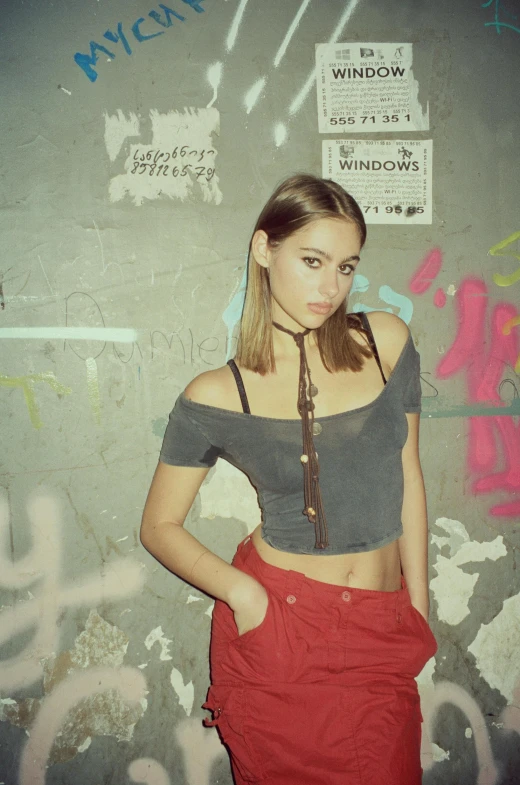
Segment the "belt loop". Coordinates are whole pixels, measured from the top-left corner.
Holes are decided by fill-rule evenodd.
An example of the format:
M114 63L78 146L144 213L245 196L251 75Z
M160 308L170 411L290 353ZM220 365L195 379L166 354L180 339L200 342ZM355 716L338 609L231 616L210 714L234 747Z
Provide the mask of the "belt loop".
M298 572L289 570L286 575L285 580L285 591L291 594L300 594L303 581L304 581L305 577L303 574Z
M405 602L404 602L407 589L406 582L403 575L401 573L401 589L396 592L396 604L395 611L397 620L400 621L402 612L404 608Z

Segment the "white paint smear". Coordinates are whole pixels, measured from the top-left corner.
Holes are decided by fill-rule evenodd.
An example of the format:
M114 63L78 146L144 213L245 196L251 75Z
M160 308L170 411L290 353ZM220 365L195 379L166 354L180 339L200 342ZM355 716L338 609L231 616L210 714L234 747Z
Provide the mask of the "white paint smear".
M172 686L178 697L180 705L182 706L188 716L190 716L193 707L194 697L194 688L192 680L185 685L182 675L179 670L173 667L170 678Z
M130 328L95 328L73 327L2 327L0 331L0 339L21 339L26 340L30 339L39 340L88 340L111 341L126 343L131 343L137 340L137 331Z
M229 53L232 50L235 44L241 22L248 0L241 0L231 24L226 41L226 48Z
M202 601L202 598L194 595L190 594L187 599L186 604L190 604L196 602Z
M201 512L201 517L211 519L216 517L227 518L235 518L245 523L250 534L260 521L260 513L256 493L245 474L225 461L219 461L209 479L201 486L200 495L202 505Z
M120 108L115 115L104 114L105 122L105 131L104 138L105 144L110 160L114 161L117 157L126 138L131 137L138 137L140 133L139 119L137 118L136 114L131 112L127 119Z
M477 666L482 676L491 687L498 689L511 705L516 682L520 679L520 593L504 601L502 610L489 624L481 626L474 640L467 649L475 656Z
M290 105L288 111L291 116L295 114L299 111L315 82L316 78L316 71L313 67L305 83ZM328 42L329 43L335 43L341 35L345 26L349 21L360 0L351 0L347 4Z
M218 94L218 88L220 84L222 76L222 62L216 62L208 67L207 74L207 78L210 85L213 89L213 96L211 101L207 106L207 108L211 108L215 102L217 98Z
M441 517L434 523L440 528L447 532L449 536L432 535L432 541L439 549L449 545L450 553L449 558L439 553L433 566L438 576L431 581L430 586L436 600L438 619L452 625L458 625L469 613L468 605L480 573L468 573L459 568L463 565L472 562L480 562L486 559L496 560L508 554L501 535L492 541L482 543L471 541L462 522Z
M303 0L291 24L288 29L286 34L275 56L273 66L277 68L284 56L288 46L311 0Z
M173 660L169 652L169 646L172 642L171 640L166 638L160 625L149 633L144 642L147 649L150 650L155 643L159 643L161 648L160 659L161 661Z
M128 195L132 197L135 205L142 205L145 200L157 199L162 195L184 201L191 196L201 196L204 201L219 204L222 199L215 167L217 152L211 136L219 133L219 113L215 107L201 108L187 108L182 112L173 111L163 114L154 109L150 111L152 134L151 144L138 143L130 145L130 152L124 164L125 174L116 175L110 179L109 196L112 202L120 201ZM214 79L218 76L215 70Z
M286 126L282 123L277 123L274 130L275 143L277 147L280 147L285 141L287 137L287 130Z
M266 82L266 78L262 77L252 86L246 94L244 98L244 104L246 108L246 113L249 114L253 108L261 94L265 86Z

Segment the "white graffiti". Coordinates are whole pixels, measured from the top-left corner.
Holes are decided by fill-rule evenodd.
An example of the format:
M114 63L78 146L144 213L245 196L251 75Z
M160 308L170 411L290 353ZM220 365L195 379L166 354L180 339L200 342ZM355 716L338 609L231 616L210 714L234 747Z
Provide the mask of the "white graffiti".
M30 730L29 737L22 754L19 779L20 785L44 785L46 765L51 751L53 742L68 712L80 701L93 695L110 690L117 690L126 703L139 703L144 699L146 692L146 682L139 670L129 667L123 667L119 669L103 668L90 668L81 673L75 672L60 682L44 701L33 725Z
M31 526L32 548L27 555L15 562L8 557L9 508L5 496L0 496L0 562L0 585L10 589L31 589L31 598L0 610L0 645L33 627L37 628L32 639L18 655L0 662L0 690L13 690L31 685L43 677L43 662L59 649L59 616L63 609L87 605L92 606L109 599L115 600L137 593L143 585L143 574L141 565L130 559L119 559L104 565L102 573L77 579L65 586L60 578L62 566L61 517L58 502L49 496L40 495L31 497L27 504L27 513Z

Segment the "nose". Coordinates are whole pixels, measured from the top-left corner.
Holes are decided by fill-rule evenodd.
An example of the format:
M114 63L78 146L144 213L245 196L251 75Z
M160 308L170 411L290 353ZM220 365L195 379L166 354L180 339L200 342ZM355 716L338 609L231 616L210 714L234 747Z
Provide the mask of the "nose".
M322 267L322 275L319 288L320 295L329 299L333 299L339 292L339 288L337 276L338 274L336 269L331 266L330 268Z

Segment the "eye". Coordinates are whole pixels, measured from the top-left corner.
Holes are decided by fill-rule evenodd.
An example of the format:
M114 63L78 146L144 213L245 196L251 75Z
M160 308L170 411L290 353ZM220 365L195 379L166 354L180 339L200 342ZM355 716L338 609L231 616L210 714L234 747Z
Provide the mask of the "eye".
M348 276L352 274L355 270L355 269L356 268L349 264L345 263L346 264L343 264L338 268L340 272L344 275Z
M319 259L311 257L304 257L303 260L307 266L313 269L317 269L321 262Z

